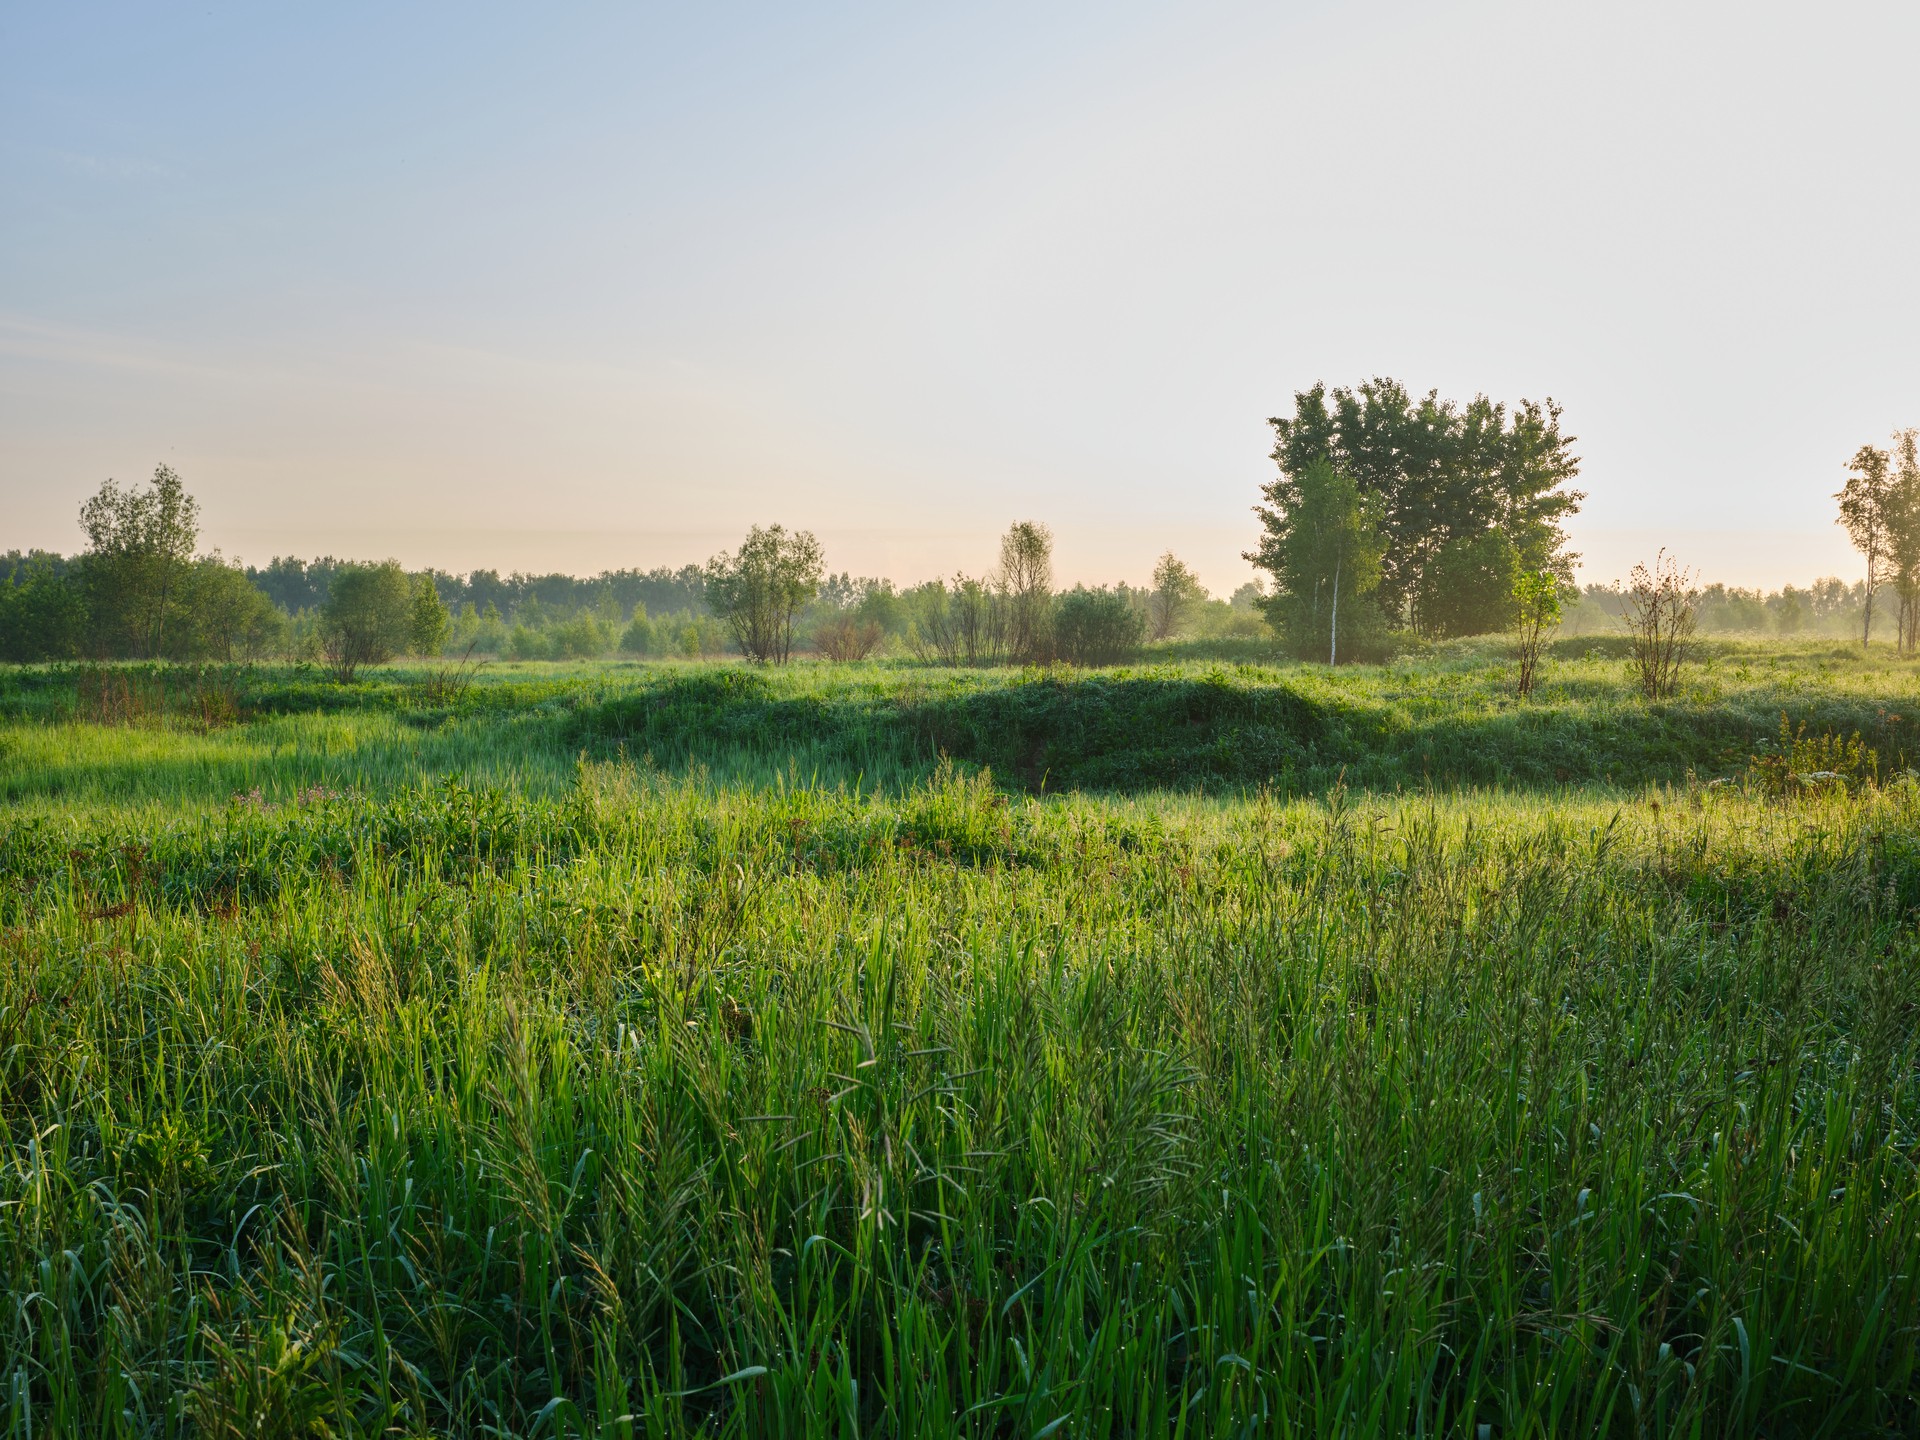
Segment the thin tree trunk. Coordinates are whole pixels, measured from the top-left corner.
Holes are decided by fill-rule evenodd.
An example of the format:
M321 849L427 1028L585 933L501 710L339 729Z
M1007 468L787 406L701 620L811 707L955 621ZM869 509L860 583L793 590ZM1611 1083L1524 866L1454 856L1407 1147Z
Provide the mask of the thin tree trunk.
M166 610L169 598L171 573L170 568L163 571L163 579L161 584L159 605L156 613L149 658L158 658L163 639Z
M1329 666L1337 666L1337 611L1340 573L1343 557L1337 557L1335 574L1333 578L1331 605L1330 650Z

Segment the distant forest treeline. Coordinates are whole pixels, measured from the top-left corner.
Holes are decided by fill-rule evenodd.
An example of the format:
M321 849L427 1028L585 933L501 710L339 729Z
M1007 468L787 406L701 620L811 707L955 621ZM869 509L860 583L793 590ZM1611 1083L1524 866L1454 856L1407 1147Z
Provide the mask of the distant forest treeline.
M737 649L732 630L707 604L702 566L606 571L590 577L477 570L463 577L432 569L412 573L410 580L430 582L446 612L446 627L433 653L486 655L519 660L599 658L609 656L711 658ZM0 660L122 658L152 653L173 659L320 658L325 646L324 619L336 575L366 570L369 564L328 556L309 561L281 556L265 567L223 566L225 576L245 583L268 611L240 632L216 634L217 626L183 624L153 652L89 623L87 556L15 549L0 554ZM946 612L947 582L934 581L902 590L884 578L826 574L795 619L796 647L801 652L919 653L928 647L931 612ZM1142 617L1142 628L1160 638L1255 640L1272 636L1257 606L1265 595L1251 582L1226 601L1189 591L1156 625L1149 621L1154 591L1122 584L1103 591Z
M1772 591L1713 583L1701 587L1694 603L1697 628L1701 633L1797 636L1852 636L1858 633L1866 599L1866 584L1828 577L1803 588L1790 585ZM1582 588L1579 601L1567 611L1564 629L1566 634L1618 633L1623 622L1622 597L1612 586L1589 583Z
M630 616L637 605L654 614L702 609L705 580L701 566L691 563L676 570L667 568L608 570L587 579L557 572L537 575L518 572L502 577L497 570L474 570L464 577L433 569L421 572L431 579L443 603L456 613L468 604L483 612L489 605L506 618L531 601L550 612L567 614L582 610L601 611L609 608ZM347 561L328 556L306 562L294 557L276 557L267 567L245 567L247 578L288 615L325 606L333 577Z
M1576 585L1564 522L1579 509L1578 458L1553 400L1508 406L1481 395L1462 405L1379 377L1358 386L1297 391L1292 413L1272 418L1277 476L1262 488L1256 544L1245 556L1266 578L1214 597L1172 552L1160 555L1147 585L1055 587L1052 530L1031 519L1013 524L989 568L901 588L888 579L829 573L818 538L804 530L754 526L737 551L673 568L603 570L599 575L407 572L397 562L279 557L258 568L199 552L198 504L166 465L142 488L108 483L80 508L84 552L0 554L0 660L324 658L343 677L395 655L491 655L520 660L739 654L776 664L802 652L842 661L895 653L948 664L1113 663L1156 641L1240 642L1242 655L1266 648L1335 664L1383 659L1409 646L1493 633L1617 634L1654 602L1678 644L1694 633L1873 637L1876 594L1886 589L1901 654L1920 652L1920 430L1897 431L1889 448L1862 447L1839 496L1841 521L1867 561L1864 582L1827 579L1772 591L1700 584L1671 555L1635 569L1627 586Z
M442 651L525 659L722 655L734 648L727 627L707 608L703 567L691 564L676 568L608 570L589 577L476 570L463 577L432 569L421 571L450 613ZM206 626L184 627L164 650L174 658L255 658L313 651L334 576L354 563L329 556L307 561L281 556L264 567L228 567L272 607L234 641L209 636ZM1866 597L1865 582L1828 579L1771 590L1714 584L1701 587L1696 619L1700 633L1843 637L1858 634ZM90 643L70 604L24 604L49 582L76 585L84 557L15 549L0 554L0 659L22 660L130 653L125 645ZM841 617L855 617L878 630L873 651L910 650L911 632L926 601L919 586L901 590L887 580L841 573L827 576L798 622L800 650L817 651L820 628ZM1259 606L1267 598L1260 586L1248 583L1227 601L1207 599L1182 613L1180 627L1155 639L1275 639ZM1620 627L1620 598L1610 586L1588 583L1567 611L1564 634L1616 634ZM1153 589L1120 585L1113 590L1142 611L1152 605Z

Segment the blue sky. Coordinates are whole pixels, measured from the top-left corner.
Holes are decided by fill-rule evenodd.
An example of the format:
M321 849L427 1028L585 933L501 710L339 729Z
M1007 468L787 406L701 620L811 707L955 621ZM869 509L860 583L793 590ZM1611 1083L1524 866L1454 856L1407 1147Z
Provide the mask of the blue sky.
M1920 419L1919 6L1240 5L1176 5L0 6L0 545L76 546L75 510L100 481L174 464L203 501L206 543L258 562L278 553L394 554L416 566L592 569L702 559L760 520L814 528L835 567L908 579L988 564L995 535L1016 517L1050 522L1067 579L1140 580L1169 545L1222 591L1241 581L1272 415L1302 386L1387 374L1455 396L1557 397L1586 461L1576 543L1602 581L1664 543L1714 578L1769 585L1855 570L1829 502L1852 449Z

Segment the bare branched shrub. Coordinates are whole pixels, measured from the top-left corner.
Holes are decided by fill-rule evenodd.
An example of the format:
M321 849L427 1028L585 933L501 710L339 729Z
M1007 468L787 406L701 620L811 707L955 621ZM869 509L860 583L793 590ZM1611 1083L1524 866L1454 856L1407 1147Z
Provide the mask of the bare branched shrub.
M76 718L96 725L129 726L162 714L165 707L164 688L154 677L96 664L81 672L76 687Z
M960 662L969 666L997 664L1006 652L1008 644L1009 614L1000 598L984 582L957 577L951 604L957 633Z
M830 661L847 662L866 659L880 642L884 631L877 621L860 619L845 613L830 617L816 628L815 639L820 652Z
M1006 650L1008 608L1001 595L985 582L957 573L949 586L929 586L930 593L915 621L911 643L920 657L951 666L991 665L999 662Z
M1622 614L1630 636L1633 669L1648 700L1666 698L1676 693L1681 667L1689 656L1695 628L1699 590L1694 572L1684 568L1662 548L1652 566L1636 564L1623 590L1616 582Z
M469 644L457 661L439 665L423 680L416 683L413 689L416 699L424 706L449 708L457 706L465 699L480 671L491 663L491 657L476 656L477 641Z
M917 660L949 665L956 664L950 641L951 629L946 616L946 606L943 595L937 603L923 604L909 625L904 638L907 647Z

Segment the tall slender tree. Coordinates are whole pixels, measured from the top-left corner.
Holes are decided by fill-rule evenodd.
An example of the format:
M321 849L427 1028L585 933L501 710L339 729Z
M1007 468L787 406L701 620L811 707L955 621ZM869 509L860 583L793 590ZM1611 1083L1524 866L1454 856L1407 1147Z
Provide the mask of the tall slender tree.
M1872 446L1861 446L1848 465L1849 479L1835 497L1839 506L1838 524L1842 524L1867 563L1862 621L1863 649L1869 648L1875 595L1883 580L1892 534L1893 510L1895 499L1890 453Z
M1889 452L1890 474L1887 505L1888 565L1898 601L1897 646L1901 654L1909 657L1920 651L1920 430L1909 428L1894 432Z
M1049 652L1053 581L1052 556L1054 538L1050 528L1040 522L1020 521L1011 526L1001 540L999 567L993 579L1005 606L1008 651L1017 662L1044 660Z

